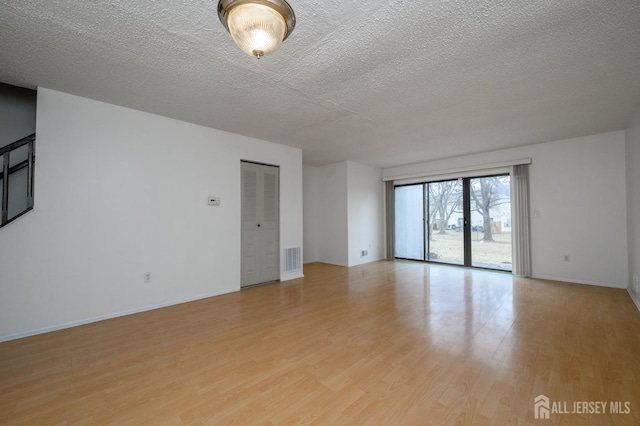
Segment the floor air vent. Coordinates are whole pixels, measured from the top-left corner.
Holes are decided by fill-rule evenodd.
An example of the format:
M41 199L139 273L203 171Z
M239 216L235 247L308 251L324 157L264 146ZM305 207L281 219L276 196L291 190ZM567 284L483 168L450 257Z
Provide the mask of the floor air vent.
M301 270L301 250L300 246L295 248L287 248L283 249L283 272L287 273Z

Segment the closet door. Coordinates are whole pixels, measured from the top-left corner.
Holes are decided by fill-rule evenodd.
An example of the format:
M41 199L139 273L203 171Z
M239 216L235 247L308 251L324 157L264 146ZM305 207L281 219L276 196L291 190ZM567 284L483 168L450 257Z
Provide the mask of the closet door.
M241 273L241 286L248 286L278 280L279 274L279 167L246 162L241 162L242 214Z

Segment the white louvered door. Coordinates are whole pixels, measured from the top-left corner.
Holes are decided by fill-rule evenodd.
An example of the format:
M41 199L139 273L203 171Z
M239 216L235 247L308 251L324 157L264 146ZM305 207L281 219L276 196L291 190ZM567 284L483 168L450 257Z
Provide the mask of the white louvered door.
M279 168L265 165L246 162L241 162L242 210L242 252L241 264L242 272L241 283L242 287L278 280L279 277Z

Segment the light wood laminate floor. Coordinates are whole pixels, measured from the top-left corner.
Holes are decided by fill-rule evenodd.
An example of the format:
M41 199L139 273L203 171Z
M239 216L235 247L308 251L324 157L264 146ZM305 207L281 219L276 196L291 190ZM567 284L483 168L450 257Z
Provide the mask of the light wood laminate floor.
M640 314L625 290L517 278L504 274L414 263L383 261L351 268L319 264L305 265L303 279L251 288L234 293L0 344L0 424L56 425L61 424L198 424L274 424L379 425L474 424L485 425L534 423L533 398L542 394L572 410L575 401L629 402L629 414L550 414L550 420L539 420L537 424L583 424L640 425Z

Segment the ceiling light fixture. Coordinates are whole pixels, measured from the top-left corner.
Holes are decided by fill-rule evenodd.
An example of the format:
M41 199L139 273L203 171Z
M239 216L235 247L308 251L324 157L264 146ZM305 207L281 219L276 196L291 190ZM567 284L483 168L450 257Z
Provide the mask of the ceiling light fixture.
M295 15L290 5L284 0L220 0L218 4L218 15L221 22L228 30L237 46L246 53L259 59L274 53L291 33L295 26Z

